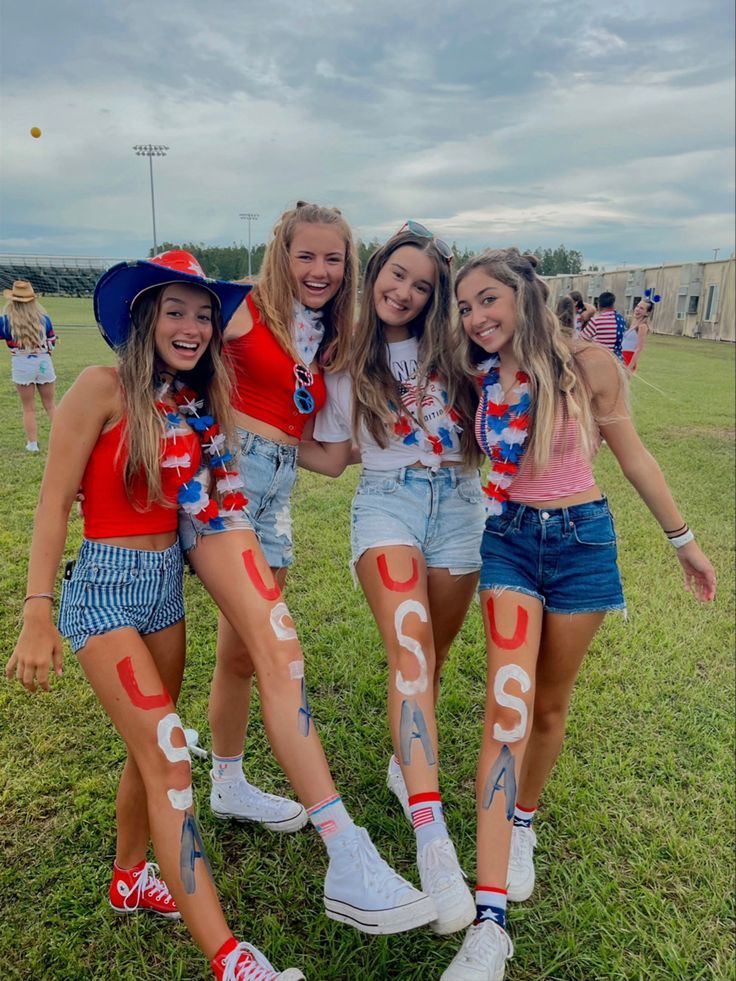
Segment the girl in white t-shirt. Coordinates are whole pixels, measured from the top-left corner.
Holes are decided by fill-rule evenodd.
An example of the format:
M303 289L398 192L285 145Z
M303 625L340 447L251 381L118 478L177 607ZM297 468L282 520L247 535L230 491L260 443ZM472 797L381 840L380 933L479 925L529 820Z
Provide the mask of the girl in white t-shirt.
M388 715L395 752L389 766L387 784L401 802L417 836L417 858L423 890L433 896L439 916L431 927L440 935L461 930L474 918L474 907L445 824L439 790L435 706L443 663L461 626L477 584L484 513L473 434L474 392L454 367L449 339L452 249L416 222L410 222L371 256L366 269L360 317L354 334L338 353L335 369L325 375L329 401L315 421L314 441L300 444L299 463L309 469L337 477L351 460L353 440L359 447L363 470L352 506L352 565L374 615L385 646L389 664Z

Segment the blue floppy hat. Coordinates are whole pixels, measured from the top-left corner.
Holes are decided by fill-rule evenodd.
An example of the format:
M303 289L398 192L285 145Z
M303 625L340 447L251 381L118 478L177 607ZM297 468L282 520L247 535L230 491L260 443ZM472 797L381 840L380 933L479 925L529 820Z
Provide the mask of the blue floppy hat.
M206 289L213 295L220 309L223 329L253 286L208 278L196 258L185 250L170 250L147 260L117 263L104 272L95 285L93 300L95 318L105 341L114 349L125 343L130 329L132 308L143 292L151 288L180 282Z

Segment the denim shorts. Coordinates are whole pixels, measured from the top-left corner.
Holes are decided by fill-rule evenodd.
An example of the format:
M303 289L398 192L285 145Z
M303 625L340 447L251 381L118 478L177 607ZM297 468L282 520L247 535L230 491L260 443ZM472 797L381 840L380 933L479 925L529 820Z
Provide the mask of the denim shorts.
M406 467L389 471L366 470L362 473L352 504L352 569L367 549L392 545L407 545L420 549L428 567L446 568L458 574L477 571L480 567L480 543L483 532L484 514L483 496L478 471L467 472L455 466L437 469Z
M63 582L58 624L60 633L67 637L74 652L79 651L89 639L123 627L132 627L141 635L158 632L184 619L183 590L183 557L178 543L163 551L129 549L84 539L70 578L64 578Z
M248 500L247 508L236 519L228 521L224 530L213 529L180 510L179 515L179 536L182 549L186 552L195 546L198 536L217 534L239 528L255 531L268 564L273 568L289 567L293 561L291 494L296 478L297 446L279 443L244 429L236 428L239 445L239 469L245 485L243 491Z
M49 354L45 352L31 353L18 352L11 357L11 369L12 381L18 385L30 385L35 384L39 385L54 382L56 378L52 360Z
M570 614L626 609L617 559L616 532L606 498L596 501L559 509L540 509L511 501L501 516L488 516L481 546L482 565L479 590L507 589L527 594L540 600L548 612Z

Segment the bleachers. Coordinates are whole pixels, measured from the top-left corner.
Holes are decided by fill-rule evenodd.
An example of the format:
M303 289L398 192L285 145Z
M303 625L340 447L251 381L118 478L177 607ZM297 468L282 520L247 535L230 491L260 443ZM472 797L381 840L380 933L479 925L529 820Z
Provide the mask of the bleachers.
M40 256L0 254L0 288L9 288L15 279L29 280L37 293L70 296L90 296L101 273L115 263L122 260L114 258L100 258L69 256Z

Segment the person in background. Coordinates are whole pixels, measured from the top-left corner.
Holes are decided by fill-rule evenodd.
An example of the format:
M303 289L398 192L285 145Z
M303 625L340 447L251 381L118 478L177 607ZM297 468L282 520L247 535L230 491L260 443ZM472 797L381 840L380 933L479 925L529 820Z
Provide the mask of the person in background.
M0 338L4 339L12 352L11 374L21 401L27 452L39 452L37 425L35 411L35 394L37 390L50 422L53 418L55 409L55 383L56 377L50 353L57 340L50 318L37 300L32 284L24 280L16 280L11 289L3 290L3 295L8 301L0 318Z
M622 360L622 342L626 324L624 317L615 309L616 298L612 292L606 291L599 295L599 310L581 330L579 336L581 340L592 341L606 348L620 360Z
M578 335L582 329L596 313L596 307L591 304L585 303L582 294L576 290L572 290L569 295L575 305L575 330Z
M558 299L555 312L561 327L567 336L572 338L576 336L576 321L577 317L575 303L571 296L563 296Z
M653 301L646 299L641 299L634 309L632 320L622 339L622 355L624 363L632 374L636 370L639 358L644 348L647 336L651 328L650 318L654 307Z

